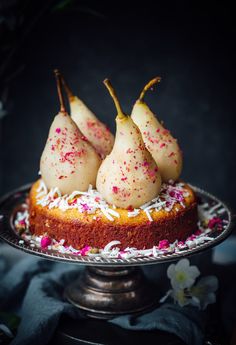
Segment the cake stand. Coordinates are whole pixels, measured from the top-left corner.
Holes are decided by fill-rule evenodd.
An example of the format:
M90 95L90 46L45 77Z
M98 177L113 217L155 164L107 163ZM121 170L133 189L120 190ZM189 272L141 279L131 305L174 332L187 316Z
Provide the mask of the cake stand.
M51 250L44 249L32 246L27 241L23 244L19 244L20 238L14 227L14 218L16 213L21 207L27 197L31 185L26 185L4 196L0 201L0 238L12 246L27 253L41 257L46 259L69 263L84 265L85 269L76 281L70 283L70 285L65 287L65 298L71 303L82 311L86 316L101 319L110 319L123 314L140 313L155 306L158 302L158 291L145 277L141 269L143 265L159 264L168 262L199 253L216 245L223 241L230 233L232 229L232 219L230 210L225 204L215 197L208 193L200 189L193 186L192 187L201 201L211 206L216 204L221 206L221 212L220 216L226 226L221 230L215 231L211 234L212 240L178 252L160 255L156 257L151 256L147 257L135 257L127 259L122 258L79 256L64 254Z

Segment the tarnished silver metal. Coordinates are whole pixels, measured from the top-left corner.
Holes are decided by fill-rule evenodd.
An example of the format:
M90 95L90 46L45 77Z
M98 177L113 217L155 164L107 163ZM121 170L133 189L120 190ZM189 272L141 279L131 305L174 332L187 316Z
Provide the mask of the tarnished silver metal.
M17 210L27 197L31 185L26 185L8 194L0 199L0 238L12 246L30 254L36 255L49 260L53 260L68 263L75 263L86 265L85 271L76 281L71 283L65 290L65 298L91 318L107 319L124 314L141 312L151 307L157 302L158 294L156 289L152 287L144 277L141 270L138 266L162 263L179 259L194 254L201 252L218 244L224 240L230 233L232 229L232 217L229 208L222 202L210 194L198 188L192 186L198 197L209 204L216 203L220 203L224 211L221 215L227 223L223 231L213 232L214 239L210 241L196 246L195 248L182 250L181 252L162 255L155 257L137 257L126 259L122 258L118 258L79 256L64 254L54 251L30 246L30 243L19 244L20 237L15 230L14 225L14 216Z
M150 284L144 276L141 269L132 267L128 268L120 267L113 268L109 267L87 267L79 279L67 287L65 291L65 296L67 300L84 312L87 316L102 319L109 319L124 314L137 313L152 307L158 300L158 296L155 287Z

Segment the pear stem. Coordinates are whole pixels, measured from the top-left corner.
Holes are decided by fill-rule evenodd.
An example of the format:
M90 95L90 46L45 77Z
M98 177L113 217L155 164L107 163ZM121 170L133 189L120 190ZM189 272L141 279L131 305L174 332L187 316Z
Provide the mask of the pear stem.
M62 84L69 99L70 100L74 98L74 95L71 89L67 83L63 75L61 73L60 75L62 83Z
M143 99L145 95L146 92L154 85L160 82L161 81L161 77L157 77L153 79L148 82L143 89L139 97L139 101L143 101Z
M114 101L117 112L117 116L119 119L123 119L127 117L123 112L119 101L115 91L112 86L109 80L107 79L106 78L103 82L107 88L110 94Z
M55 69L54 72L56 79L57 88L58 94L60 105L60 112L64 113L65 115L66 113L64 98L62 92L62 84L61 77L60 73L58 69Z

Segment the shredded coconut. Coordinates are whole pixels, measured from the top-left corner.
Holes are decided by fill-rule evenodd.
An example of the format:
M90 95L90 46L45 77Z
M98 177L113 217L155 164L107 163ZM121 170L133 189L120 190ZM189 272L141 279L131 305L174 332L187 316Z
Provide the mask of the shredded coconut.
M144 209L145 214L146 212L147 217L151 223L153 220L148 209L146 209L148 208Z
M135 217L139 215L140 211L139 209L135 209L132 211L128 211L128 217L130 218L131 217Z
M100 211L108 220L112 222L114 221L114 217L119 218L120 216L119 212L114 210L117 209L115 205L109 205L104 199L100 193L90 185L87 192L75 191L69 195L62 196L58 188L53 188L48 192L45 184L41 178L37 193L37 204L43 207L48 207L49 209L58 208L65 212L69 209L76 208L81 213L87 212L89 214L95 214ZM153 210L159 211L162 209L170 212L177 203L184 207L185 207L185 199L189 194L184 187L184 183L167 184L163 183L161 189L160 193L157 197L141 206L131 211L127 210L127 217L137 217L142 209L144 211L147 217L148 221L153 221L151 214Z

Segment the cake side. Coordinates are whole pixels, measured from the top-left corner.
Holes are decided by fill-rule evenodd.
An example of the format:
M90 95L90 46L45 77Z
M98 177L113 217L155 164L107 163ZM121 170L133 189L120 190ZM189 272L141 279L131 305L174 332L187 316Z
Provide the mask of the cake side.
M111 222L101 211L97 210L94 215L87 212L79 212L77 208L68 209L64 211L57 207L51 208L38 204L38 190L40 181L37 181L32 187L29 197L30 231L36 235L47 235L58 240L63 239L67 245L71 245L75 248L80 249L87 245L98 248L102 248L111 241L116 240L121 242L120 248L134 247L138 249L143 249L150 248L159 243L163 239L173 242L177 239L182 241L197 230L197 204L195 195L192 189L185 183L182 188L186 192L182 203L176 202L170 212L164 209L158 210L154 209L151 214L152 222L148 219L145 210L140 209L138 214L134 217L129 217L129 211L124 209L116 208L114 211L120 215Z

